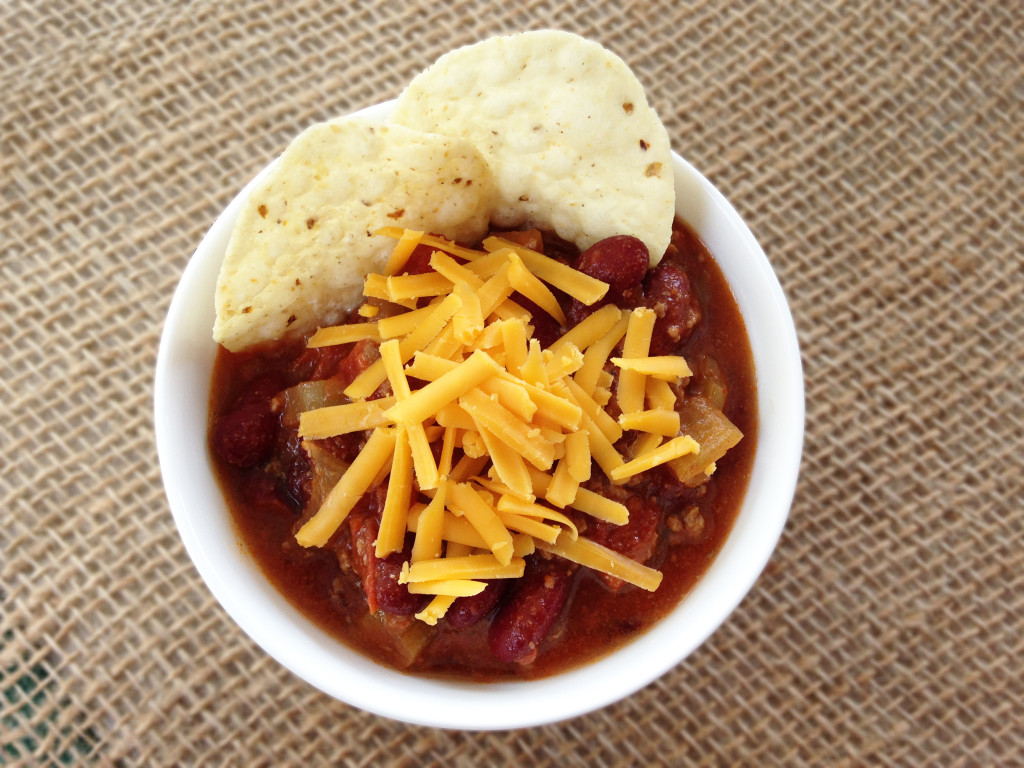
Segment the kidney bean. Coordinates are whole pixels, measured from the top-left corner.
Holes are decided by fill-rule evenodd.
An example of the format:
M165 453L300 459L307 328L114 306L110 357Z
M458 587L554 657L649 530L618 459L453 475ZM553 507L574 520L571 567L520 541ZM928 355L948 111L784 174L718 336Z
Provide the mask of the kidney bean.
M614 303L620 306L631 306L641 301L643 296L643 281L649 267L649 253L644 243L637 238L627 235L618 235L600 240L582 253L572 265L575 269L609 284L609 290L603 299L589 307L574 299L568 302L567 315L575 325L601 306L608 303Z
M239 467L252 467L269 457L274 445L279 419L270 411L269 400L248 403L220 417L215 426L213 434L213 444L216 451L226 463Z
M463 597L456 599L447 612L446 617L450 625L455 628L462 629L470 627L474 625L492 610L504 593L507 585L507 580L497 579L488 582L484 590L477 595L469 597Z
M401 552L393 553L382 559L375 557L376 563L375 585L378 608L387 614L404 616L413 614L421 610L429 600L429 596L411 594L406 585L398 584L398 579L402 565L411 558L412 537L408 536L405 548Z
M411 275L424 274L434 270L430 265L430 259L435 248L424 245L417 245L400 272Z
M406 586L398 583L402 564L410 559L413 539L408 536L403 550L381 559L376 556L374 543L379 533L379 518L371 513L362 518L353 534L352 547L354 568L361 575L370 613L379 611L396 616L409 616L422 609L430 597L411 594Z
M232 406L232 410L238 409L247 406L257 405L261 406L267 403L279 392L287 387L287 382L283 375L275 373L259 374L245 385L244 389L236 396Z
M614 525L600 521L596 522L589 533L590 538L640 563L646 562L654 552L662 517L661 507L653 500L636 496L630 496L626 503L630 518L625 525Z
M610 287L606 298L616 303L631 303L637 299L650 262L648 249L642 241L635 237L627 235L618 235L600 240L582 253L574 265L576 269L590 276L609 283Z
M650 355L665 355L674 353L682 343L686 341L695 325L700 321L701 315L699 304L693 293L688 276L682 268L670 263L662 262L648 276L645 286L645 304L656 312L657 317L653 334Z
M596 520L588 530L588 538L640 563L644 563L652 557L658 542L658 536L663 516L661 506L652 499L642 496L630 495L625 502L629 515L628 523L620 526ZM611 589L617 590L625 584L620 579L606 575L601 576Z
M596 302L592 305L586 305L574 298L569 297L562 305L563 311L570 326L575 326L606 303L603 299Z
M546 559L536 556L530 559L523 577L519 581L515 590L498 609L489 628L489 643L493 654L499 661L529 664L535 660L540 645L554 624L566 602L569 590L570 574L568 563L559 559Z

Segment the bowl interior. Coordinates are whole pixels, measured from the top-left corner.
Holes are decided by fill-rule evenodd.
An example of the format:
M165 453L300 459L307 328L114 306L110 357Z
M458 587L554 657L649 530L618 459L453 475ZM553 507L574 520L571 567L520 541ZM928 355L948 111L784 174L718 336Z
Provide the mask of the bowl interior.
M756 456L745 500L723 549L699 584L668 617L615 653L581 668L539 681L478 684L414 677L383 667L345 646L310 623L271 586L239 540L212 470L207 438L207 404L216 346L211 339L214 286L231 230L254 179L219 216L191 259L173 298L160 343L155 384L155 420L160 466L174 519L188 551L205 582L236 623L268 653L300 677L334 697L374 713L417 724L462 729L503 729L553 722L599 708L639 689L685 658L726 618L749 590L769 558L785 523L796 482L803 435L803 382L796 334L786 301L766 257L734 209L693 167L673 154L678 212L704 239L733 290L746 323L757 373L759 422ZM360 113L382 119L391 110L388 102Z

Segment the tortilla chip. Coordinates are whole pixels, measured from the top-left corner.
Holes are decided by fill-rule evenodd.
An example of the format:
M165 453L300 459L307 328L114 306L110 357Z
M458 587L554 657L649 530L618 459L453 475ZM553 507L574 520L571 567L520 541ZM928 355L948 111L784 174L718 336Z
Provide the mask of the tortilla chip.
M646 242L653 265L660 261L669 243L675 206L674 186L668 134L646 99L642 86L622 60L598 44L562 31L539 31L494 38L448 53L413 80L398 100L390 121L417 129L465 138L481 151L495 177L498 197L492 220L496 226L526 226L551 229L583 250L608 235L630 234Z
M455 240L476 241L486 233L494 183L480 154L463 139L433 135L358 118L344 118L310 127L291 143L265 180L252 193L236 223L217 282L214 339L232 351L333 323L358 303L365 274L383 269L395 241L371 234L382 226L396 226L438 233Z

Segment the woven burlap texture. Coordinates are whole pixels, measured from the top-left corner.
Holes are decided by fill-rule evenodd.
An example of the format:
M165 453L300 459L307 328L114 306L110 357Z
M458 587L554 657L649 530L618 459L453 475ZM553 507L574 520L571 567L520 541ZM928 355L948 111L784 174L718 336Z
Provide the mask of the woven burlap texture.
M0 367L0 764L403 765L988 765L1024 763L1024 498L1022 493L1024 310L1024 178L1024 19L1014 3L793 2L526 3L212 2L147 4L113 1L0 4ZM152 380L159 335L171 295L198 240L237 190L309 123L395 96L414 74L448 49L495 33L551 26L578 32L612 47L635 69L667 125L673 144L733 201L764 247L790 300L801 338L807 388L807 430L801 480L787 527L770 566L740 608L705 645L660 680L616 705L566 723L515 732L472 734L411 727L354 710L308 687L260 651L230 620L201 582L178 537L161 486L153 435Z

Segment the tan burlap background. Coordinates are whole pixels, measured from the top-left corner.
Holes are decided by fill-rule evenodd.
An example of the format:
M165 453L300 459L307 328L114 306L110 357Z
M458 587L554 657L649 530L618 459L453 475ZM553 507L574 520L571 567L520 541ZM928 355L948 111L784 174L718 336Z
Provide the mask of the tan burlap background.
M1024 334L1024 17L1017 2L638 2L402 3L339 2L43 3L0 3L0 371L0 764L434 765L983 765L1024 763L1024 496L1022 489ZM657 683L613 707L556 726L492 734L454 733L408 726L356 711L309 688L265 655L234 626L203 585L178 539L161 486L153 438L152 376L164 313L187 260L215 216L244 183L308 123L395 96L412 75L450 47L495 33L544 26L575 30L611 46L635 68L668 126L673 144L732 199L761 241L792 303L806 363L808 418L802 475L788 528L767 571L738 611L701 649Z

